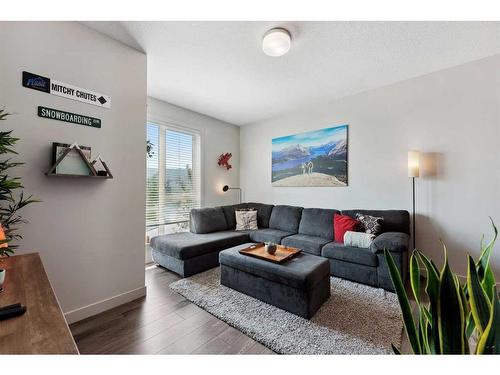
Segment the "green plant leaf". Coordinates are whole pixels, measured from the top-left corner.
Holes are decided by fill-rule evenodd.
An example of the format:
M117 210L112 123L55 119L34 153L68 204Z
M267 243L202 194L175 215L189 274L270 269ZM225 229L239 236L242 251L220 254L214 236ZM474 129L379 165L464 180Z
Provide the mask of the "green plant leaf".
M461 303L462 305L464 321L463 326L466 331L467 322L466 318L469 313L468 304L468 302L464 292L464 288L461 286L457 275L455 275L455 281L457 285ZM470 337L465 333L461 336L463 337L463 341L464 353L465 353L469 354L470 352L468 338Z
M467 282L469 297L470 307L475 326L480 334L482 334L488 323L490 315L491 305L488 297L480 283L478 275L477 276L476 266L472 258L468 255L468 265Z
M399 349L397 348L391 343L391 347L394 353L394 354L399 355L401 355L401 353Z
M483 333L480 337L477 346L476 350L476 354L500 354L500 300L497 293L496 286L493 289L492 294L496 296L495 300L491 307L490 314L490 318L487 326Z
M498 230L490 216L490 220L493 228L494 236L487 246L483 248L483 242L484 236L482 237L481 242L481 252L480 256L476 265L477 267L477 272L480 280L482 280L488 267L492 250L496 241L498 234ZM489 290L486 292L489 293Z
M467 338L469 338L471 337L473 332L474 332L475 326L474 320L470 311L469 313L466 320L466 334Z
M419 334L422 352L424 354L430 354L431 350L428 341L428 328L429 322L425 316L423 312L423 308L420 309L419 326Z
M443 244L445 255L445 263L441 272L440 279L438 307L438 321L440 348L442 354L461 354L465 353L464 343L465 321L463 308L460 296L459 287L455 276L451 271L448 261L446 248Z
M420 306L420 271L418 262L417 258L417 254L415 250L414 250L410 258L410 276L411 286L415 299L416 303Z
M390 253L387 249L384 249L384 253L391 277L398 299L400 306L407 335L414 354L421 354L421 348L414 320L413 319L411 307L398 269Z
M438 325L439 316L438 312L439 296L439 286L440 282L439 277L439 271L433 262L420 252L417 253L419 257L426 269L427 277L426 292L429 298L430 303L431 327L432 335L428 335L428 339L431 344L431 352L439 354L441 352L440 345Z
M490 302L493 302L494 298L493 292L493 288L496 284L495 278L493 273L489 264L487 264L482 281L481 280L481 285L483 289L486 293Z

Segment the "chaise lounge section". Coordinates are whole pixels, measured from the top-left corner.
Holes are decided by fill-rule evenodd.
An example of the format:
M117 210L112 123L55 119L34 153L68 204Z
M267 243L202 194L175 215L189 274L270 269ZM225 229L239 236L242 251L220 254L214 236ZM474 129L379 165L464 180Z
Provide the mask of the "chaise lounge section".
M410 228L409 212L402 210L366 210L362 209L344 210L310 208L282 205L271 205L259 203L242 203L242 204L210 208L195 209L191 211L190 224L190 232L156 236L151 241L153 261L185 278L219 265L219 252L245 243L272 242L299 248L305 253L327 259L330 267L330 275L393 291L393 287L383 252L385 248L391 252L402 275L406 276ZM384 219L381 233L374 240L370 248L350 247L334 241L333 216L339 213L353 217L358 213L381 217ZM258 229L253 231L236 231L235 210L249 208L257 209Z

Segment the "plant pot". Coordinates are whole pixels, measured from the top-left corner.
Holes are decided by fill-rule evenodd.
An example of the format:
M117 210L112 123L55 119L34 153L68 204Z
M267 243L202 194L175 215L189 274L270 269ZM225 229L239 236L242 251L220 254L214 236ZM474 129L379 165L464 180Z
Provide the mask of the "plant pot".
M4 290L3 289L3 285L5 280L6 270L4 269L0 269L0 291Z

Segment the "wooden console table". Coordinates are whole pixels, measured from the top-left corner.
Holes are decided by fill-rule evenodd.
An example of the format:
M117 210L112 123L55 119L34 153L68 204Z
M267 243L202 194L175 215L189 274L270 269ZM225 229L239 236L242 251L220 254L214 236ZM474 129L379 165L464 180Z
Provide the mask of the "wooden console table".
M18 302L28 307L23 315L6 320L0 321L0 354L78 354L78 350L49 281L38 253L14 256L4 259L0 267L7 270L4 289L0 294L0 306L10 305Z

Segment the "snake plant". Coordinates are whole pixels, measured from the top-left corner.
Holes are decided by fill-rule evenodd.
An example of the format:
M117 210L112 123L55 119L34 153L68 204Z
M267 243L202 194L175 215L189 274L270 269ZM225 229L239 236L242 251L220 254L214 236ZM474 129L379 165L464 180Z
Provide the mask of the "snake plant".
M494 237L486 246L481 238L481 254L476 262L468 255L468 269L466 282L461 285L457 276L449 266L446 247L443 243L445 258L443 267L439 270L435 263L419 251L414 250L410 259L410 275L411 293L416 304L417 316L413 316L409 299L397 267L389 251L385 250L385 256L401 309L406 332L413 354L495 354L500 354L500 302L494 275L490 266L490 258L498 233L497 229L492 220ZM425 267L426 279L425 289L421 284L420 266ZM422 289L424 289L428 302L424 302ZM393 345L394 352L399 355L401 351ZM477 341L473 349L472 341ZM470 340L473 336L477 340Z

